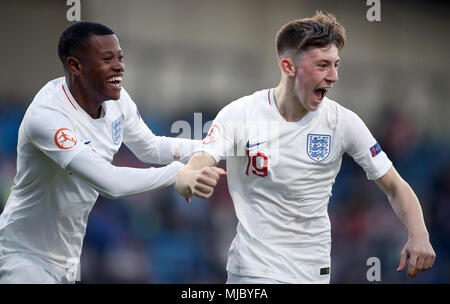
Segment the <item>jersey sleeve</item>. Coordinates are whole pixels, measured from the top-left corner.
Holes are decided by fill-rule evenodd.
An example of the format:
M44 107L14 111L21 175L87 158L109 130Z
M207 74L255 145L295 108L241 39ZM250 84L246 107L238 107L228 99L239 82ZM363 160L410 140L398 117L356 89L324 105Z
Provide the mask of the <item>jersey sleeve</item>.
M87 148L87 147L77 135L74 127L70 119L63 114L56 111L40 111L38 114L31 111L24 120L24 127L26 135L34 146L64 169L77 154Z
M157 158L157 149L155 141L155 134L150 130L141 117L136 105L126 91L123 88L121 94L124 95L122 107L123 107L124 117L124 135L123 142L139 157L141 150L145 147L146 153L150 153L150 158Z
M228 156L232 156L234 151L234 147L236 139L236 131L238 123L242 124L242 120L239 120L239 110L235 103L231 103L221 110L213 121L206 136L202 142L195 150L195 152L206 152L212 156L217 162L224 159Z
M102 195L109 198L118 198L136 194L169 186L174 183L179 169L183 167L182 163L176 161L164 167L158 168L149 168L143 169L139 168L119 167L112 165L92 150L88 149L78 154L69 164L68 167L73 173L86 181Z
M392 165L392 163L387 156L362 120L353 112L347 109L342 109L342 124L340 130L342 130L343 145L344 151L348 153L364 170L369 180L375 180L382 177L389 170Z
M123 91L124 97L124 114L125 118L124 129L124 144L142 161L146 163L157 164L168 164L177 159L183 162L187 162L194 149L201 142L188 139L159 136L156 136L142 119L136 105L124 89Z

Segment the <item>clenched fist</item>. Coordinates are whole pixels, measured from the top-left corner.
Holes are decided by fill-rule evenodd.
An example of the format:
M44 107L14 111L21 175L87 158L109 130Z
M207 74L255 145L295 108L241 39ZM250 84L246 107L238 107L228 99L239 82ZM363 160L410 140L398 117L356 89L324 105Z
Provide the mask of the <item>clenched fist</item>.
M199 170L194 170L184 166L179 172L177 176L176 183L175 187L177 192L181 194L189 203L191 195L205 199L210 197L214 193L214 188L219 180L221 176L226 176L227 173L221 168L213 167L205 167Z

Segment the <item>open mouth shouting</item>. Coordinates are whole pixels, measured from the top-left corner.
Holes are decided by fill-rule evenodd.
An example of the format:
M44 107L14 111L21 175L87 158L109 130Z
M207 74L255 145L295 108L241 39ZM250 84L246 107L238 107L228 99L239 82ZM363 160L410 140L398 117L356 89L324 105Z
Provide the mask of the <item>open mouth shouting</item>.
M116 76L113 76L107 79L107 83L111 85L112 86L117 89L121 89L122 85L122 76L120 75Z
M330 87L322 87L324 88L319 88L314 90L313 93L314 101L318 102L319 103L321 102L327 93L329 91Z

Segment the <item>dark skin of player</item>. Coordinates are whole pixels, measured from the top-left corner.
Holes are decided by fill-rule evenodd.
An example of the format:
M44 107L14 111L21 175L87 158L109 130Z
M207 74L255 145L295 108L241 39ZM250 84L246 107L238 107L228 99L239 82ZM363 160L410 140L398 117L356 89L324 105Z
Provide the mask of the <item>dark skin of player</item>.
M116 35L92 35L84 48L66 59L66 64L67 68L66 79L69 89L79 106L94 119L100 118L101 112L101 107L104 101L109 100L119 100L121 88L113 85L106 80L114 76L122 76L125 70L123 59L123 54Z

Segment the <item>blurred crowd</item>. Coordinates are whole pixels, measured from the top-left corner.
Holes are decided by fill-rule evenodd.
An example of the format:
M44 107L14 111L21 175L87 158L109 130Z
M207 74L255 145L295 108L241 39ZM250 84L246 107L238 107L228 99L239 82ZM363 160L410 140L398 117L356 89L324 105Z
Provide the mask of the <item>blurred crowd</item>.
M408 281L405 272L397 274L401 251L407 240L407 230L395 215L386 197L376 185L367 179L362 169L349 156L344 156L341 170L337 177L329 207L332 230L332 262L331 283L369 283L366 274L370 266L366 261L371 257L378 257L381 263L381 283L450 283L450 139L424 135L419 136L413 119L400 112L386 110L381 121L371 130L402 176L412 187L420 200L432 243L437 255L434 268ZM222 178L213 195L208 201L194 198L190 204L176 193L173 186L156 191L115 200L99 197L90 215L82 256L82 282L88 283L224 283L226 279L225 268L229 246L234 236L237 222L232 201L229 195L226 180ZM0 213L4 208L16 171L16 156L17 134L25 109L2 99L0 110ZM174 136L170 131L172 121L140 111L142 116L156 135ZM114 159L116 165L123 166L146 167L124 145ZM204 117L212 119L216 113L203 113ZM185 113L185 118L188 122L193 113ZM225 163L221 162L219 166L225 168Z

